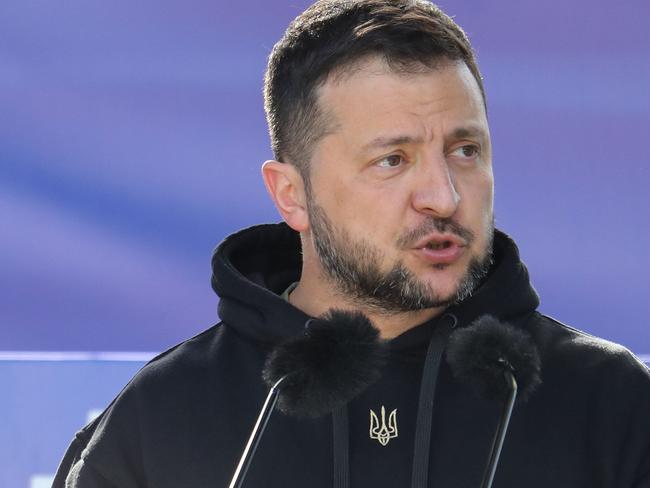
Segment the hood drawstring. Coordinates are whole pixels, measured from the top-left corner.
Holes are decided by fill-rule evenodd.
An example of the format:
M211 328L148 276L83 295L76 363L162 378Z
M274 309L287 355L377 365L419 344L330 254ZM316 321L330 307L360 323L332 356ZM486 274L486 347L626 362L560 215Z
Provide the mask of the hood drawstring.
M423 369L420 390L416 424L413 465L411 488L427 488L428 484L429 463L434 399L437 379L444 350L451 332L457 325L457 317L450 313L444 313L436 325L429 343ZM333 488L350 488L349 449L349 426L347 405L332 413L333 429Z
M425 361L423 367L416 423L412 477L411 488L428 488L428 482L431 436L435 390L441 361L449 336L457 324L456 316L450 313L444 313L434 330L428 348Z
M347 405L344 405L333 413L333 476L334 474L333 485L334 488L350 488L349 451L349 426Z

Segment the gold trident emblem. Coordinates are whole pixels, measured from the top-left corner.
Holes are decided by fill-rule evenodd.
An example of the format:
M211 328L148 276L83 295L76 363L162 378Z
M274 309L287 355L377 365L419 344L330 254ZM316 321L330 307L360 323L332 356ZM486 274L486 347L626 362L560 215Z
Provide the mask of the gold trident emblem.
M388 423L387 425L384 405L381 408L381 425L377 415L371 408L370 413L370 438L375 439L383 446L387 445L390 439L398 437L398 432L396 416L397 414L397 409L395 409L389 414Z

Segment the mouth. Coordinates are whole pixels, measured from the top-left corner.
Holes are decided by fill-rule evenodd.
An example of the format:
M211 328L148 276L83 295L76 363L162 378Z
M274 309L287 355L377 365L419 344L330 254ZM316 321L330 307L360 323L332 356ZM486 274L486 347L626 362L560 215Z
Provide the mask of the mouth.
M426 243L424 247L430 249L434 250L438 250L447 249L454 245L451 241L447 240L441 242L439 241L431 241Z
M436 235L431 235L420 241L413 249L419 258L432 265L446 265L451 264L458 260L462 255L467 247L467 243L462 239L454 235Z
M468 243L466 240L455 234L449 233L440 234L438 233L434 233L423 237L413 247L417 249L425 248L433 250L442 250L454 247L467 247Z

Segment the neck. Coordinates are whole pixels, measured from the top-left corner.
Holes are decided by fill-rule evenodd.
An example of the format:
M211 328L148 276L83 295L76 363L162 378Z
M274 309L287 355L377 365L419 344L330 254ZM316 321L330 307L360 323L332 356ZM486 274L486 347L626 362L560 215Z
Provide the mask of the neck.
M290 303L310 316L319 316L331 309L353 310L363 312L380 331L380 336L384 339L391 339L400 335L408 330L441 314L445 308L434 308L405 312L397 312L393 313L382 311L360 304L334 289L329 283L325 283L319 279L314 279L314 274L305 273L303 268L302 278L299 283L289 296Z

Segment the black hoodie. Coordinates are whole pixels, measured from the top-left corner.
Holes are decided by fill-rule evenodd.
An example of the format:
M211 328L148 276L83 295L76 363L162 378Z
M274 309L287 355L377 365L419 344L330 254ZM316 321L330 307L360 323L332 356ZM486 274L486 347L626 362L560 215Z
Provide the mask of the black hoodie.
M542 383L525 403L516 404L493 487L650 488L650 371L626 349L563 325L537 312L538 299L513 241L498 230L495 237L495 262L488 277L471 298L446 310L441 316L413 328L389 342L389 359L380 379L338 412L318 419L297 419L275 412L247 475L245 488L366 488L471 488L479 486L502 401L481 399L470 386L454 379L445 360L438 361L452 327L465 327L486 313L529 332L540 351ZM137 374L100 417L77 433L60 466L53 487L227 487L267 392L260 375L265 359L275 344L302 333L309 317L281 298L282 291L299 279L301 264L299 236L282 223L252 227L229 237L218 247L213 258L213 287L219 296L220 324L156 357ZM376 433L384 425L383 436Z

